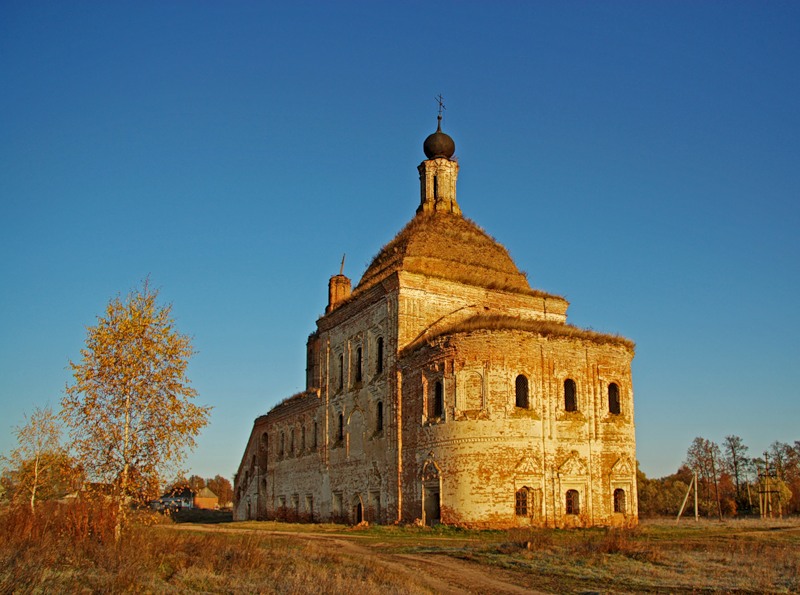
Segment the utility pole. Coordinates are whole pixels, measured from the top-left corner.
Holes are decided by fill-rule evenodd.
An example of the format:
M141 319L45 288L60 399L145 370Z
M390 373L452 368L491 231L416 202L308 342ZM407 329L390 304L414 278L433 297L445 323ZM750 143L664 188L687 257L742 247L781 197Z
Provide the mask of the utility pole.
M691 493L693 486L694 488L694 509L695 519L696 523L699 520L698 509L697 476L697 472L695 471L680 509L676 519L676 523L679 521L684 510L687 502Z

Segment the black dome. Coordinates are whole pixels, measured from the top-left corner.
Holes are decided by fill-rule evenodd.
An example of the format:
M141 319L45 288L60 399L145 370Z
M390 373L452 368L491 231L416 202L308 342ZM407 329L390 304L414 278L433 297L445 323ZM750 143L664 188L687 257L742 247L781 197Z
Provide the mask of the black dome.
M437 131L426 138L423 145L423 149L427 159L444 158L450 159L455 152L455 144L452 138L441 130L441 117L440 115Z

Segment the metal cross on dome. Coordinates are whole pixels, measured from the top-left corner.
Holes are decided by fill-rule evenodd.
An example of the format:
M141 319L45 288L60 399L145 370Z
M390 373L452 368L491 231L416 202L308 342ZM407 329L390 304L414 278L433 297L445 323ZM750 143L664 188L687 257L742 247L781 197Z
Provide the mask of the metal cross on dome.
M441 118L442 112L444 110L446 110L446 107L444 106L443 99L441 93L434 99L438 102L439 108L438 113Z

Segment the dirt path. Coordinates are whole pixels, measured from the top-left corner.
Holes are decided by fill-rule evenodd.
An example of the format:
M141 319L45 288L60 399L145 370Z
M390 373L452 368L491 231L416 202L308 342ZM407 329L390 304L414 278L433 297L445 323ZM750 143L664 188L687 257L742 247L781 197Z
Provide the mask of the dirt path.
M444 555L395 554L379 552L376 545L361 540L358 535L349 535L299 532L267 531L218 525L189 523L163 526L175 530L245 534L252 533L319 542L325 542L341 554L359 558L367 557L399 576L407 577L410 584L415 584L444 595L457 595L468 593L487 595L514 594L542 594L520 585L512 573Z

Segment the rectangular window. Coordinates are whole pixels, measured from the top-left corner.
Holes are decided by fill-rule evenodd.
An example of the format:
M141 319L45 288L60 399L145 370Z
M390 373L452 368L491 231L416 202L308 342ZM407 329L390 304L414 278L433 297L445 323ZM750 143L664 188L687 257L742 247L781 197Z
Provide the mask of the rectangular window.
M515 512L517 516L528 516L529 506L528 490L524 488L516 491L515 506Z

